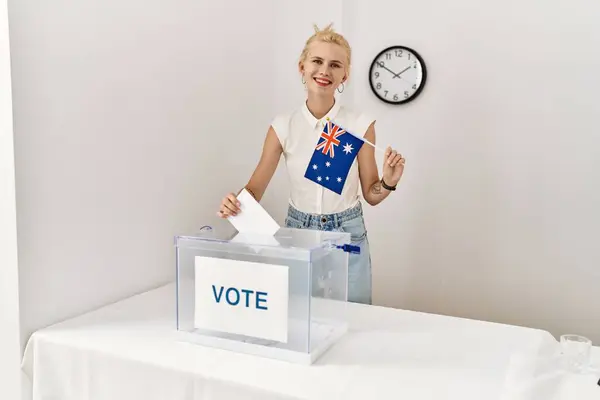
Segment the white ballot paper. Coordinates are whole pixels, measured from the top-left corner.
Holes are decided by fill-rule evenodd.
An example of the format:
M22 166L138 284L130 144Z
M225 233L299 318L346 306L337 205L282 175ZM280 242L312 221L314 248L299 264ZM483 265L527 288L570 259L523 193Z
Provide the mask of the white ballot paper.
M246 189L243 189L237 197L241 205L240 207L241 211L237 216L229 216L228 219L240 234L253 233L269 235L273 235L281 228L278 224L258 202L254 198Z

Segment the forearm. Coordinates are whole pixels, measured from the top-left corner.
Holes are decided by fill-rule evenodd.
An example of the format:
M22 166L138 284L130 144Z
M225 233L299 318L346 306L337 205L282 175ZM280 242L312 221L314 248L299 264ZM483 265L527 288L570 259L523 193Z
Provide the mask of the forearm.
M370 185L369 189L364 194L365 200L369 204L374 206L380 203L384 200L390 195L392 191L384 188L381 182L381 180L377 180L377 181Z
M244 187L257 201L260 201L264 195L277 166L276 164L272 165L271 164L267 165L261 164L257 169L248 182Z
M250 183L249 183L241 190L245 189L249 192L252 197L253 197L258 201L260 201L263 195L263 192L258 189Z
M277 168L283 150L279 141L272 127L268 130L260 160L250 179L244 187L257 201L261 200Z

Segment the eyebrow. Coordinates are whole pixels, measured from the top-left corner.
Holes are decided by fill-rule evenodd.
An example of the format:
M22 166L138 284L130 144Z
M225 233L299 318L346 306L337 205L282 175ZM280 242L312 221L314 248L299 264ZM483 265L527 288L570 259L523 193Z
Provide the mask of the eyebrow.
M318 56L313 56L310 58L319 60L323 61L323 58L322 58ZM341 61L337 60L331 60L332 62L336 62L342 64L344 64Z

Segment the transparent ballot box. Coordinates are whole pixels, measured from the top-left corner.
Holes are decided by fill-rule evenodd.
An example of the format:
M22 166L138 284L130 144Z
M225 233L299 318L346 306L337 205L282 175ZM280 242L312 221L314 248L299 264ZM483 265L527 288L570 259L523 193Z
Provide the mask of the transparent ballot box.
M242 234L230 229L206 228L193 235L176 237L177 297L177 334L183 341L234 351L310 365L347 332L346 312L349 253L359 250L350 245L350 233L280 228L275 235Z

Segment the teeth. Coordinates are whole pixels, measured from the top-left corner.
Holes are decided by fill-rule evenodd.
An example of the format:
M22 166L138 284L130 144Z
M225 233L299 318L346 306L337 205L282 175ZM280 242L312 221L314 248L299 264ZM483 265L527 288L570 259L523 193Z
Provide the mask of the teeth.
M316 81L320 83L326 84L330 84L331 83L330 81L321 79L315 78Z

